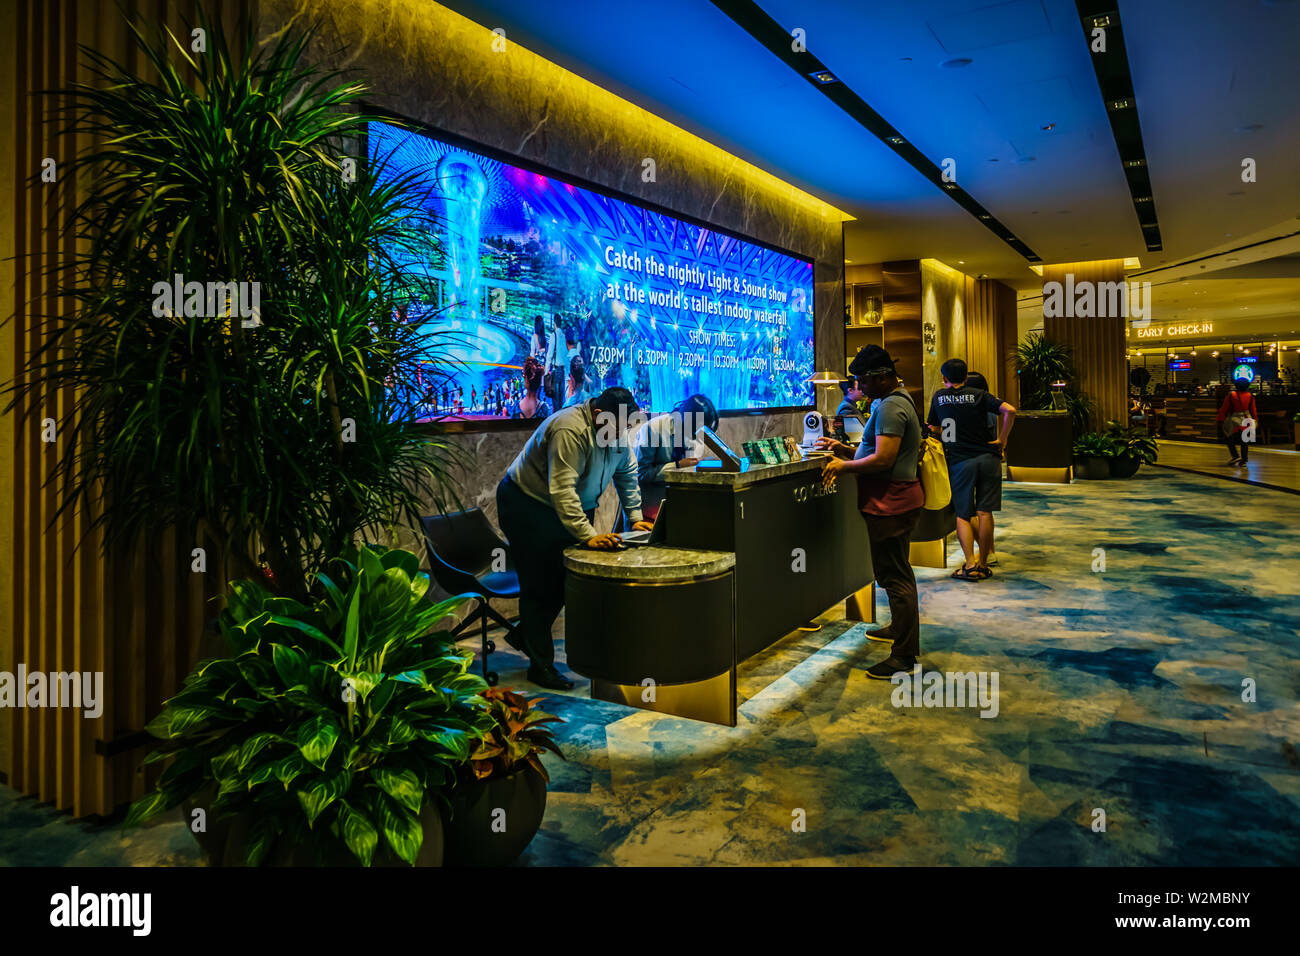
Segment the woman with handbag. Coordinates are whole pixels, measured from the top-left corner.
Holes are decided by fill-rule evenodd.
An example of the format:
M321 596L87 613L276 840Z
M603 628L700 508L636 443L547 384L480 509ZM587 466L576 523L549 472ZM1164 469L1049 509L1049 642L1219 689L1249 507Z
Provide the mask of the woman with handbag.
M1244 377L1235 380L1235 390L1226 395L1215 420L1220 423L1230 455L1227 466L1246 466L1248 462L1248 443L1242 437L1248 422L1253 427L1258 420L1258 413L1254 397L1250 390L1250 384Z

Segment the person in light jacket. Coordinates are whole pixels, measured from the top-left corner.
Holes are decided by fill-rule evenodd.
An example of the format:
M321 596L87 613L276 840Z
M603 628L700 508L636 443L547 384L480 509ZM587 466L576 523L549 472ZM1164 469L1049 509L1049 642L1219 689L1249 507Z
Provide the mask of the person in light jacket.
M698 458L687 455L701 424L715 430L719 419L713 402L701 394L695 394L680 403L671 412L651 418L638 431L635 443L643 511L651 521L656 517L667 492L667 486L662 477L667 468L690 468L699 462Z
M558 411L539 425L505 474L496 491L499 525L509 544L519 580L519 622L508 642L529 657L528 680L542 687L559 690L571 689L572 681L555 667L551 630L565 600L564 549L577 544L600 550L616 549L622 543L616 534L598 534L592 523L599 498L612 481L626 515L636 530L650 530L651 524L642 518L636 463L624 429L638 409L632 394L624 388L609 388L588 402Z

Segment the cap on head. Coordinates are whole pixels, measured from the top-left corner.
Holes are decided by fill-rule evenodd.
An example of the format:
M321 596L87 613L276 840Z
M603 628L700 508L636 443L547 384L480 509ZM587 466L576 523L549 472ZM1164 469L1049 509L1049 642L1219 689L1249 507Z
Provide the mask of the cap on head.
M850 364L848 372L857 378L864 378L887 374L897 374L893 359L883 347L873 344L868 344L862 348Z

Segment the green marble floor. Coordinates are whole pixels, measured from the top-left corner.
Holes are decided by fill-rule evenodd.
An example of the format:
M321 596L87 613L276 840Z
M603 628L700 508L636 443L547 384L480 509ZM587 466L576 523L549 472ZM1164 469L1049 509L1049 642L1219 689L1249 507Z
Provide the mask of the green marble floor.
M990 581L964 584L935 569L919 569L925 670L998 673L997 716L986 718L970 707L895 707L891 684L869 680L863 671L887 652L833 612L816 633L797 633L744 666L739 726L727 729L587 700L583 683L548 706L568 720L558 732L569 761L546 758L553 782L543 829L520 862L524 865L993 864L1034 865L1271 865L1300 863L1300 542L1300 496L1166 469L1145 469L1133 480L1052 485L1006 485L998 533L1000 568ZM199 862L198 852L176 819L130 835L77 822L0 789L0 864ZM493 657L504 682L523 686L522 660L506 650ZM1243 681L1254 688L1254 700L1243 700Z

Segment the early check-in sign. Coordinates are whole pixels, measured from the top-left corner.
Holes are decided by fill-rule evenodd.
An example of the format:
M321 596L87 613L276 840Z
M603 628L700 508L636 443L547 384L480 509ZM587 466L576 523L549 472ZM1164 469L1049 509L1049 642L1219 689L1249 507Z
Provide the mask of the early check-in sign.
M1201 323L1199 324L1175 325L1160 327L1136 328L1138 338L1158 338L1213 333L1213 323Z

